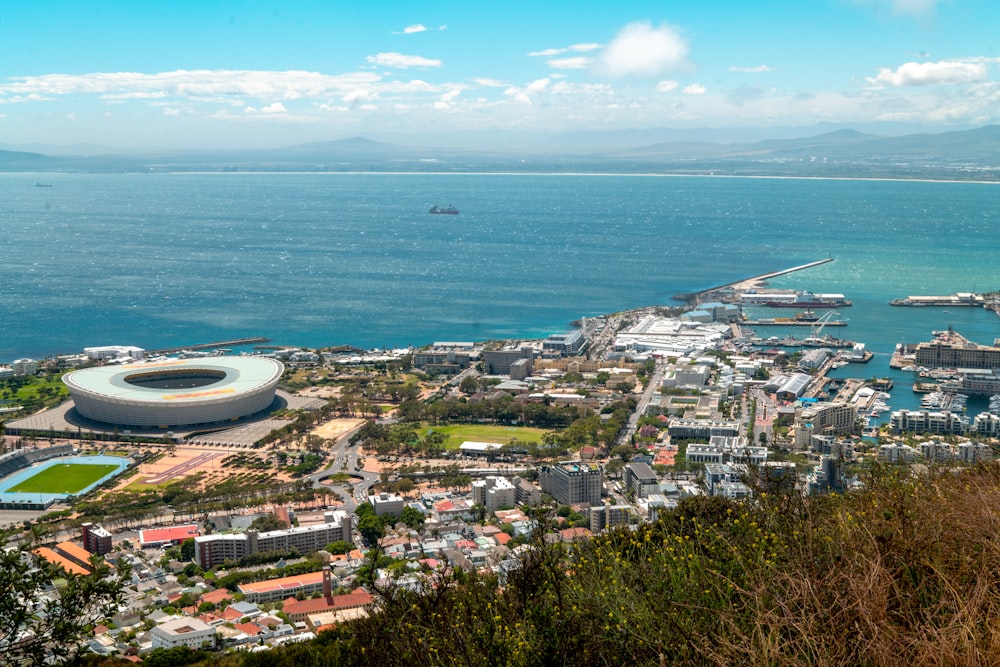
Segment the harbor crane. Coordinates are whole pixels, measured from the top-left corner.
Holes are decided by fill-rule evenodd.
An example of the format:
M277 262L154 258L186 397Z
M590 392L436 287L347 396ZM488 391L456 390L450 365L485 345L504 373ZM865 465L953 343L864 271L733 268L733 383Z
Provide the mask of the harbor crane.
M829 335L822 337L820 335L823 329L833 316L840 314L835 311L830 311L822 316L821 318L811 325L810 335L803 340L803 344L809 346L820 346L831 343Z
M810 337L817 338L819 337L825 325L831 320L834 315L838 315L841 313L834 311L829 311L813 324L810 329Z

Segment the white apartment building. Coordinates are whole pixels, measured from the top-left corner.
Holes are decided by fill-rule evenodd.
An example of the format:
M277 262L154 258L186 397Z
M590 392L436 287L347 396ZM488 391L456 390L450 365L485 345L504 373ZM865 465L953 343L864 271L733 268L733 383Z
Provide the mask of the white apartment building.
M169 620L152 628L151 633L153 648L169 649L184 646L194 650L200 649L204 645L214 648L216 629L204 622L195 618L184 617Z

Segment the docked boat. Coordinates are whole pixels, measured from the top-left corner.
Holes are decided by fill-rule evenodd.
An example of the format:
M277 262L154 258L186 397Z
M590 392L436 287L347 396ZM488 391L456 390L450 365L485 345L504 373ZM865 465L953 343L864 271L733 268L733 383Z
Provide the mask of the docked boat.
M434 205L429 210L429 214L438 214L455 215L459 214L459 210L453 206L441 207Z
M820 294L818 295L808 291L796 293L793 298L787 300L783 299L776 299L765 301L762 305L773 308L798 308L802 309L825 308L834 308L850 306L853 304L841 294Z

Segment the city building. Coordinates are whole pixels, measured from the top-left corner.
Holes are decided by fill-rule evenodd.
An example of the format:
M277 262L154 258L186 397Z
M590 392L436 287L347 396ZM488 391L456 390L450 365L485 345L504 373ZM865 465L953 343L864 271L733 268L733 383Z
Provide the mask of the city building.
M11 368L15 376L23 376L35 374L38 370L39 366L39 362L36 360L28 358L23 358L13 361L11 364Z
M129 346L115 345L113 346L108 346L90 347L84 348L84 354L90 359L96 361L103 361L123 359L137 360L141 360L145 358L145 349L134 346Z
M191 538L195 538L200 535L200 530L198 524L187 524L164 528L144 529L139 532L139 537L140 545L144 548L157 547L171 545L179 545L187 539Z
M480 480L473 481L471 486L473 502L484 507L486 512L490 514L500 509L509 509L517 507L517 488L507 478L496 476L491 476Z
M183 646L193 650L201 649L203 647L214 648L216 629L212 626L196 618L184 617L167 620L151 629L152 649L171 649Z
M300 600L293 597L286 599L282 607L282 611L287 614L293 623L307 621L311 616L323 614L330 612L347 612L353 610L369 610L374 602L374 597L364 589L359 588L348 594L333 596L332 574L329 567L325 567L322 571L322 597Z
M81 540L86 551L92 554L104 555L111 552L112 548L112 534L102 527L89 522L81 524Z
M539 471L539 480L542 491L551 495L560 503L570 505L582 503L592 507L600 504L602 495L604 476L603 467L597 464L568 461L551 466L542 466Z
M577 329L565 334L553 334L543 341L543 351L564 355L574 355L580 352L586 343L586 339L581 330Z
M854 432L857 428L858 417L856 408L847 402L839 402L821 403L817 402L809 405L802 410L798 418L799 423L810 423L814 434L848 434Z
M478 356L473 350L473 343L435 343L430 349L413 352L412 358L414 367L418 368L430 374L455 374L470 366Z
M905 410L892 411L890 419L890 426L893 433L925 433L946 435L963 434L969 429L969 422L967 417L948 411L933 411L923 410L913 411Z
M624 466L623 473L624 489L627 494L634 494L635 498L646 498L651 494L658 493L659 485L659 481L656 474L648 464L640 462L632 462Z
M627 525L634 510L631 505L598 505L590 508L589 512L590 524L590 532L595 534L601 531L621 525Z
M405 501L403 497L397 494L383 492L376 495L368 496L368 501L373 507L377 516L381 516L387 514L395 516L401 515L405 506Z
M742 430L739 421L726 421L691 419L671 419L668 423L668 431L671 439L689 439L708 440L714 435L731 436L739 436Z
M482 355L484 370L485 374L498 375L511 375L511 367L522 359L526 360L526 364L519 364L522 372L526 369L526 377L531 374L534 358L534 349L526 346L515 349L484 351Z
M1000 369L1000 347L980 345L950 334L948 337L941 337L929 342L922 342L917 345L914 356L914 364L918 366L945 368L976 369Z
M323 571L317 571L300 575L247 583L238 584L237 589L244 597L244 601L256 604L262 604L286 599L291 596L301 595L307 597L323 591L325 575Z
M333 542L340 541L353 542L351 514L344 511L325 512L326 523L260 533L256 531L248 531L242 534L214 534L195 538L195 560L204 570L228 561L237 561L244 557L264 552L288 553L294 551L300 554L306 554L316 551Z

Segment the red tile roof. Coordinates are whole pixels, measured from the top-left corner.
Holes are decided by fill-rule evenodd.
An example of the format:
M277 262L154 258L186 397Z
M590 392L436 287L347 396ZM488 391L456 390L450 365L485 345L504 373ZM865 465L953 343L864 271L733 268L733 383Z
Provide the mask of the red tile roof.
M224 601L233 599L232 595L226 588L223 588L203 594L200 598L201 602L210 602L216 604L218 604Z
M144 530L140 531L140 542L144 544L171 541L182 541L186 539L199 536L200 532L196 523L191 525L175 526L166 528L152 529Z
M349 594L339 595L328 598L320 597L301 601L294 598L290 598L284 602L282 610L289 615L310 614L352 608L371 604L374 600L373 596L363 589L357 589Z

